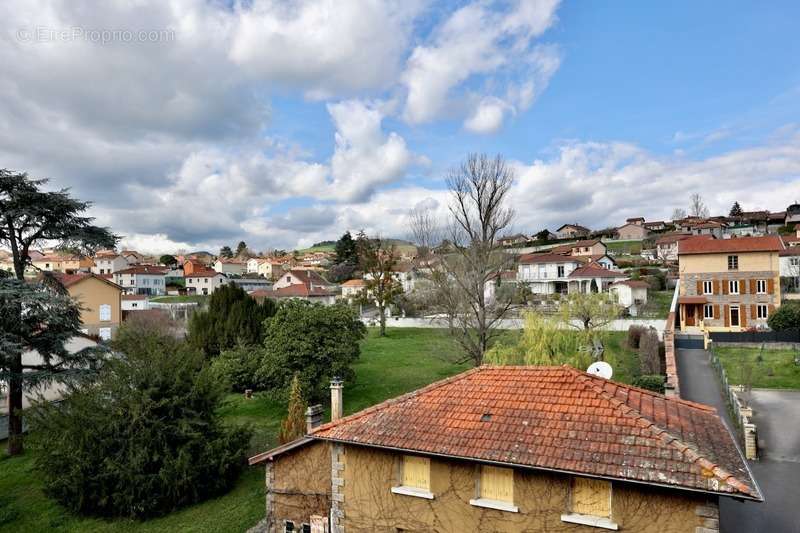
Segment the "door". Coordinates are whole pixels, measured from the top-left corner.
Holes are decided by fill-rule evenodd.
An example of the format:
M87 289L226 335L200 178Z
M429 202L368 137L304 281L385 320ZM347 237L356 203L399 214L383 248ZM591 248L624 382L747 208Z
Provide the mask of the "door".
M691 305L683 305L684 317L684 322L686 326L695 326L695 306Z
M730 327L740 327L740 311L739 306L730 306Z

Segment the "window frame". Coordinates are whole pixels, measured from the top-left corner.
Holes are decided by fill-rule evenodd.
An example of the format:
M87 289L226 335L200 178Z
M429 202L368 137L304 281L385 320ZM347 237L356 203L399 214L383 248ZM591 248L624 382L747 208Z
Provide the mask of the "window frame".
M765 320L769 318L769 306L766 304L756 304L756 319Z
M728 280L728 293L731 295L739 295L740 293L740 284L738 279L733 279L735 280ZM735 285L735 289L734 291L734 287Z
M739 270L739 260L738 262L739 256L737 255L729 255L728 254L727 259L728 270Z
M475 498L469 500L470 505L478 507L517 513L520 509L514 504L515 493L514 489L515 479L515 473L514 468L490 465L478 465L476 469ZM484 476L491 473L493 471L504 476L510 473L510 492L511 496L510 501L485 497L483 492L484 488Z
M756 282L756 294L767 294L768 284L767 280L765 279L757 279Z
M98 317L100 322L112 322L112 306L109 304L100 304L98 307ZM105 315L108 318L104 318Z
M572 476L569 489L568 509L566 513L561 515L561 520L565 522L584 525L613 530L619 530L618 524L613 521L613 483L609 480L579 476ZM577 480L585 481L591 483L602 483L607 485L608 495L608 505L607 503L608 514L605 516L581 513L575 510L574 496L575 492L575 486Z
M704 304L703 315L703 320L710 320L714 319L714 311L713 304ZM710 309L710 317L708 313L708 312Z
M431 491L431 462L429 457L405 454L399 456L397 471L397 478L398 484L390 488L391 493L401 495L417 497L427 499L434 499L434 495ZM408 459L415 461L420 461L427 466L427 488L406 484L406 460Z
M703 283L703 294L706 295L712 295L713 293L713 281L711 280L704 280Z

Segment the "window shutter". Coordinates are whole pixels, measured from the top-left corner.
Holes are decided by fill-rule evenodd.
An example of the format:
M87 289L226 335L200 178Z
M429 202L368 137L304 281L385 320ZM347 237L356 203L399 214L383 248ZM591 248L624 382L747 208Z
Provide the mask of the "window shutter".
M513 478L514 470L507 468L501 468L489 466L481 466L480 494L482 498L511 503L514 501L513 494Z
M601 517L610 517L611 513L611 482L603 480L577 477L573 478L571 510L575 513Z
M413 456L403 456L403 480L402 485L426 490L430 490L429 485L430 459L425 457Z
M774 279L770 277L767 281L767 293L769 294L773 294L774 290Z
M101 304L99 307L99 321L111 321L111 306L108 304Z
M756 319L757 317L757 307L756 305L752 305L750 306L751 318Z
M697 280L696 285L696 294L701 295L699 294L703 294L703 284L702 280Z
M755 294L757 291L757 280L755 279L751 279L750 282L750 293Z
M730 319L729 308L728 304L723 306L724 320L724 325L727 327L731 326L730 325Z
M720 307L719 305L715 305L713 306L714 312L714 317L715 319L719 319L720 317Z
M740 308L740 327L745 328L747 324L747 319L746 317L747 313L746 311L747 307L746 305L742 305Z
M748 282L752 282L754 280L748 280L744 279L746 280L740 280L739 284L740 286L740 294L746 294L748 291ZM750 292L754 292L756 291L752 291Z
M723 280L721 281L722 289L722 294L728 294L729 290L729 281L727 280Z

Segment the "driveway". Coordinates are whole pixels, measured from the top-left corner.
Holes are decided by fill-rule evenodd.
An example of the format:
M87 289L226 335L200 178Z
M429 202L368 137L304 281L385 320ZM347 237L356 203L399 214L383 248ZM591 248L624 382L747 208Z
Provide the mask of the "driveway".
M797 422L800 418L800 391L767 391L757 390L752 393L751 400L759 433L759 441L764 440L765 448L759 461L748 461L751 470L765 497L765 503L739 502L729 498L720 498L721 533L757 533L761 532L800 533L800 454L800 429ZM686 399L715 406L729 428L734 427L729 417L708 353L703 350L690 350L678 349L677 360L681 396Z

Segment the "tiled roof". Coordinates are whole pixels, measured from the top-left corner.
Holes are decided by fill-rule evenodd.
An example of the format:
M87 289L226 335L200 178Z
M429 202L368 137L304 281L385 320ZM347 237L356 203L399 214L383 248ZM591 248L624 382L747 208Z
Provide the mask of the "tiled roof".
M342 284L342 287L362 287L366 285L366 282L362 279L353 279L347 281Z
M800 246L791 246L779 252L779 256L799 256L800 254Z
M195 271L189 274L185 274L185 278L212 278L218 276L223 276L225 275L214 270L208 269L202 269L204 270Z
M621 285L625 285L632 288L649 288L649 284L645 281L639 280L625 280L621 281L615 282L611 286Z
M567 223L569 224L564 224L555 231L559 231L565 228L571 227L579 231L583 231L587 232L591 231L590 229L580 225L576 223Z
M656 241L656 245L666 245L670 244L690 238L692 238L692 235L680 233L681 234L668 234L661 237Z
M90 273L79 273L75 274L55 274L55 276L64 287L67 288L80 282L86 279L93 278L97 279L114 287L114 288L121 289L121 287L109 279L104 276Z
M679 255L717 253L746 252L764 252L779 251L784 248L783 242L780 237L772 235L759 237L742 237L727 239L699 239L695 238L684 240L679 243Z
M568 276L570 278L611 278L628 277L628 275L622 272L604 268L595 264L590 263L590 264L583 266L572 271Z
M590 247L596 244L601 243L601 239L597 238L593 239L583 240L579 240L571 245L570 245L572 248L577 247Z
M568 256L560 254L548 253L535 253L531 254L528 254L521 256L519 262L523 264L550 263L579 263L580 259L576 257Z
M309 270L293 269L288 272L293 276L296 277L302 284L307 285L313 284L314 285L330 285L322 276L320 276L317 272Z
M663 396L641 389L605 380L568 367L489 367L484 366L466 372L319 427L309 436L354 444L610 478L761 500L761 496L731 435L712 407Z
M287 297L331 296L336 294L328 290L318 287L314 287L310 289L304 284L293 284L286 287L271 290L271 295L276 298Z
M114 272L114 274L134 274L157 275L161 275L165 274L168 270L168 268L159 266L147 265L136 265L131 267Z

